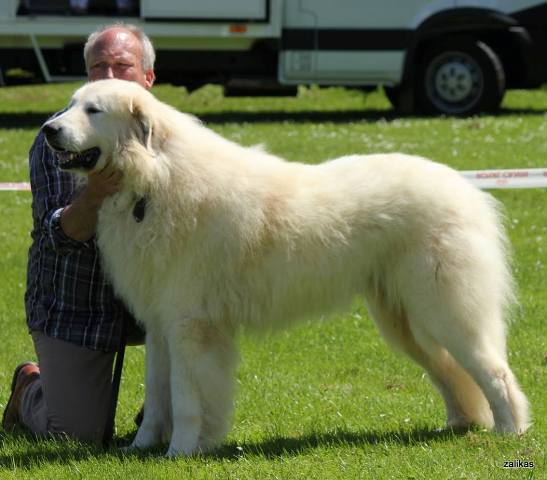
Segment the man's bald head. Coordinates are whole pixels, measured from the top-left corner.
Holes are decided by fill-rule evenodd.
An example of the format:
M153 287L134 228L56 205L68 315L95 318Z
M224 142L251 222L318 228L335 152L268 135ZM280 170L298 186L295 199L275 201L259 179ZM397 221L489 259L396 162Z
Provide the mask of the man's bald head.
M139 28L129 25L117 24L101 28L89 36L84 49L84 56L88 77L92 81L102 79L115 78L137 82L146 88L150 88L154 82L155 76L153 68L155 59L155 53L151 43L147 36Z

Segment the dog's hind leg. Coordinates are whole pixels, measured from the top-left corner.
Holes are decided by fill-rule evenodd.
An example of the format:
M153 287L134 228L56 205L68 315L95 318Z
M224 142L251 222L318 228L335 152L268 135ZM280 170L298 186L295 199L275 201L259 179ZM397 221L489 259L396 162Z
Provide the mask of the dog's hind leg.
M455 360L459 363L480 387L490 406L493 415L496 430L505 433L523 433L529 425L528 401L520 389L512 371L509 367L506 359L505 352L500 352L490 336L496 337L496 326L494 322L489 322L489 332L476 331L471 334L459 330L457 321L450 319L441 331L436 332L436 340L444 346Z
M445 400L447 412L447 427L468 429L472 425L480 425L491 429L494 423L489 404L481 389L469 374L458 364L447 350L412 322L410 327L416 341L427 355L436 373L436 378L431 377L433 382L441 392Z
M470 409L459 400L456 390L458 386L453 384L454 375L448 376L447 371L450 365L450 358L446 351L440 348L426 350L420 344L411 330L405 312L400 309L390 308L386 305L383 296L377 292L367 298L368 309L382 335L393 348L406 354L426 371L431 381L443 398L446 410L447 426L458 428L465 428L478 421L477 416L470 414ZM475 384L475 393L482 397L482 402L488 411L488 405L478 388ZM474 384L469 376L467 376L470 383Z
M146 337L145 403L143 420L130 448L136 448L140 449L150 447L159 443L169 440L172 428L169 377L170 365L166 341L161 333L148 326Z
M409 318L411 331L421 332L447 351L454 360L477 384L486 398L493 416L496 430L502 432L524 432L529 425L528 403L507 363L506 350L506 328L503 318L503 306L495 290L495 280L488 282L489 275L483 275L472 266L461 272L453 268L444 274L440 268L438 275L421 278L406 279L405 285L411 285L407 290L403 301ZM480 257L474 257L470 262L480 265ZM407 268L407 271L416 271L420 269ZM472 406L472 401L467 401L468 405ZM422 344L427 347L427 341ZM463 390L460 395L466 395Z

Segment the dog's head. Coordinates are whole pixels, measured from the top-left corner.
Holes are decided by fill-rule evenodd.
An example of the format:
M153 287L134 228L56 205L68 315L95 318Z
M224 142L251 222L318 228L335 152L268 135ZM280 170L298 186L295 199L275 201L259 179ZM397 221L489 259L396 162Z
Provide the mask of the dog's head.
M136 147L143 149L151 153L156 126L146 112L154 111L154 97L137 83L113 79L88 83L75 92L66 111L45 123L42 129L48 144L57 153L60 169L88 173L100 170L110 161L123 162L124 154ZM124 165L117 165L123 170Z

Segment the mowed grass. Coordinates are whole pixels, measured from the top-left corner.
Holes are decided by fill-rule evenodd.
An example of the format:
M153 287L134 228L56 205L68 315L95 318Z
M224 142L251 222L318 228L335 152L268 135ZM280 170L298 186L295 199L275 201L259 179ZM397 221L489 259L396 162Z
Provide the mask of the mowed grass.
M364 305L358 298L346 313L300 326L260 340L250 334L241 334L241 365L238 372L238 393L233 429L222 446L211 455L175 460L163 459L164 447L140 454L124 455L117 447L128 443L136 431L132 419L143 401L143 347L128 348L118 410L116 445L106 450L70 442L39 441L8 435L0 430L0 478L135 478L220 478L322 478L326 479L429 478L545 478L544 454L546 434L545 377L545 319L547 312L547 210L547 189L496 191L492 193L506 206L508 232L514 249L514 268L519 287L520 306L510 329L509 346L510 363L531 402L535 424L523 438L496 435L478 429L461 435L437 429L444 423L444 409L440 398L418 367L386 346L368 317ZM426 156L460 169L547 167L546 125L547 91L509 92L499 115L464 119L395 117L382 93L365 94L343 89L301 89L297 98L224 99L217 87L206 87L190 95L184 89L160 85L153 89L159 98L200 117L214 130L245 145L263 144L268 150L292 160L313 163L344 154L401 151ZM26 259L31 224L29 192L0 192L0 269L3 274L0 291L0 405L6 404L13 367L22 360L34 358L32 344L26 330L23 305ZM0 182L28 180L27 153L38 127L49 114L63 107L78 84L0 88ZM503 463L518 460L534 462L534 469L506 470Z

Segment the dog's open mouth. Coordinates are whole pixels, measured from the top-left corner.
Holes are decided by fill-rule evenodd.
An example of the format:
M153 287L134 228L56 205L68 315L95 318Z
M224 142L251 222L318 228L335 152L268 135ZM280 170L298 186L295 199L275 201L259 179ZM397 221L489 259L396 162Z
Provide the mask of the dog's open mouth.
M101 150L97 147L93 147L82 152L56 151L58 157L60 169L61 168L65 170L78 169L90 170L95 166L101 154Z

